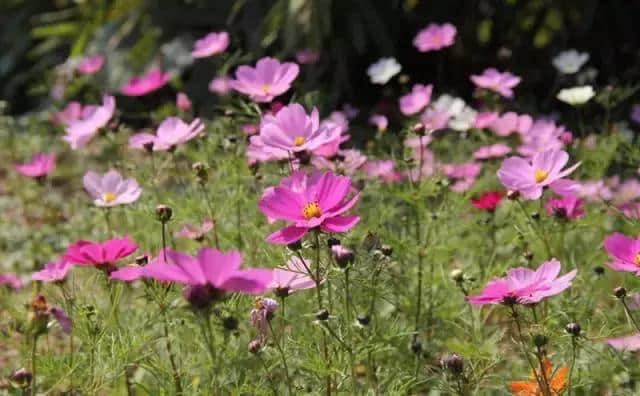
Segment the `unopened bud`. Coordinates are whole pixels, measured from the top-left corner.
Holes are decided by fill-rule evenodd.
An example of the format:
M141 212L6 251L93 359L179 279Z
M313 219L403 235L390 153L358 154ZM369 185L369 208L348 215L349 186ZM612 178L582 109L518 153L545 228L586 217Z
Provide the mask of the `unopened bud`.
M328 320L329 316L329 313L327 309L322 309L317 312L316 312L315 316L318 321L324 321Z
M464 281L464 273L462 270L458 269L455 269L451 271L449 275L452 280L458 283L460 283Z
M627 290L623 287L616 287L614 290L614 294L616 298L620 299L625 298L627 294Z
M566 325L565 330L570 334L573 336L579 336L581 332L581 328L579 324L577 323L570 323Z
M548 337L544 335L540 334L536 334L533 339L535 347L544 347L548 342Z
M454 375L459 375L463 373L464 367L464 362L461 356L454 354L444 356L440 359L440 363L443 368L447 370Z
M390 245L384 244L381 247L381 251L386 257L390 257L391 256L393 252L393 248Z
M199 183L204 184L206 181L208 177L207 168L205 164L201 162L197 162L192 165L192 169L194 172Z
M22 368L15 371L10 375L9 380L13 386L20 388L25 388L29 386L32 380L32 373L24 368Z
M257 340L251 340L253 341L249 342L248 347L249 352L253 354L257 354L260 350L262 346L260 342Z
M159 221L163 223L165 223L169 221L172 217L172 210L169 206L163 205L158 205L156 208L156 216Z

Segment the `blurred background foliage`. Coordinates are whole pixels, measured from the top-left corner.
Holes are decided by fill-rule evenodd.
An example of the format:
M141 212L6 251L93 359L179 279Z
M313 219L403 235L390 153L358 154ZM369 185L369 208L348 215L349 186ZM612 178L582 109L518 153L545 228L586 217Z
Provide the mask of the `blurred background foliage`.
M545 111L551 110L550 101L544 101L558 84L556 73L550 63L553 56L564 49L573 48L592 54L588 65L594 69L577 78L600 86L638 81L640 58L640 35L636 26L640 16L640 2L616 0L455 0L439 1L414 0L1 0L0 5L0 98L9 102L11 113L18 114L43 108L54 100L49 93L63 73L60 65L71 58L99 53L107 55L107 64L97 86L112 93L128 78L154 65L160 65L174 75L173 88L186 90L191 97L206 104L215 99L206 86L213 76L230 73L237 64L252 61L266 54L290 60L298 49L311 48L321 52L320 62L309 69L301 84L323 81L322 89L330 104L348 102L360 105L371 105L380 98L379 88L369 83L364 69L381 56L395 56L403 66L403 71L416 82L437 82L441 88L468 98L472 90L468 76L490 66L511 70L525 79L518 89L519 106ZM430 23L449 21L458 27L455 47L436 53L418 53L411 40L420 29ZM194 63L189 55L194 40L211 31L224 29L231 33L232 44L222 63L208 60ZM66 97L74 97L74 85L71 81ZM384 89L383 96L393 97L392 86Z

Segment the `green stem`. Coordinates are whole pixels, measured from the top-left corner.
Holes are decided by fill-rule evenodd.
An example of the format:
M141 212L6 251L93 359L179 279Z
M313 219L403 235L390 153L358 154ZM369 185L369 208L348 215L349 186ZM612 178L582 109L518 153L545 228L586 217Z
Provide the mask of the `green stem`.
M206 191L203 183L199 183L201 187L201 190L208 207L213 225L214 241L215 246L219 251L220 247L218 233L218 225L213 207L208 195Z
M536 368L534 364L531 360L527 351L526 350L526 343L523 336L521 326L519 319L519 316L515 308L515 304L510 306L513 318L516 325L518 337L520 342L520 347L528 363L531 368L533 374L540 389L544 389L543 384L537 373Z
M38 337L37 335L33 337L31 348L31 372L32 376L31 383L31 395L34 396L36 395L37 383L37 367L36 363L37 353L37 341Z
M577 357L577 353L576 342L575 337L572 337L572 356L570 368L567 381L567 387L569 396L571 395L572 385L572 376L574 369L575 364Z
M624 297L620 299L622 303L624 308L627 315L630 319L637 330L640 331L640 327L638 323L633 315L630 310L626 301Z
M282 360L285 373L285 378L286 378L289 395L294 395L292 389L292 382L289 373L286 356L282 347L276 335L272 326L271 321L267 320L268 325L274 340L275 345L279 352ZM284 340L285 338L283 333L280 338L282 339L282 343L284 344Z
M172 370L175 390L177 395L182 395L183 392L181 382L180 376L175 359L169 333L169 326L167 314L165 309L162 309L164 337L165 337L166 347L169 358L170 363Z

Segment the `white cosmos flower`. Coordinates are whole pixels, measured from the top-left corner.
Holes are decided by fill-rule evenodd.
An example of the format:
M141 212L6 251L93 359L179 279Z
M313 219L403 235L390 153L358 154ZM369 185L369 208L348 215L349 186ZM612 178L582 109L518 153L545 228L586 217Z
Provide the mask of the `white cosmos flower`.
M368 74L372 83L377 84L384 85L393 77L401 71L402 67L395 58L381 58L376 62L370 65L367 70L367 74Z
M446 94L442 94L444 95L439 96L437 100L433 104L433 108L440 112L445 112L451 117L455 117L462 113L466 106L466 103L460 98L454 97Z
M448 126L452 129L460 132L469 130L473 126L477 113L474 109L466 105L460 112L449 120Z
M556 97L557 99L570 105L575 106L583 104L587 102L595 96L595 92L592 86L588 85L575 87L560 90Z
M574 74L578 72L584 64L588 61L590 57L588 53L581 53L574 49L564 51L559 54L553 58L552 63L555 68L562 74Z

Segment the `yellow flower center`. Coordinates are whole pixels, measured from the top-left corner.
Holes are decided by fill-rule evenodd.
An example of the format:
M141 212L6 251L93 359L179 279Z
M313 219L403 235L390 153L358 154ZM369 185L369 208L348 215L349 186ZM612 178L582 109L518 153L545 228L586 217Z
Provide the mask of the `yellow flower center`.
M299 147L303 145L306 141L306 140L304 136L296 136L294 140L294 145L297 147Z
M261 90L264 94L268 94L269 93L271 89L271 85L269 84L262 84L261 89Z
M316 202L313 202L306 204L303 209L303 215L306 220L308 220L315 217L320 217L322 213L321 209L317 203Z
M636 255L634 259L635 264L638 266L640 266L640 253L636 254Z
M547 171L543 170L536 170L534 173L534 178L536 183L540 183L546 180L549 174Z
M117 197L115 193L111 192L106 192L102 194L102 198L105 203L110 203L114 201Z

